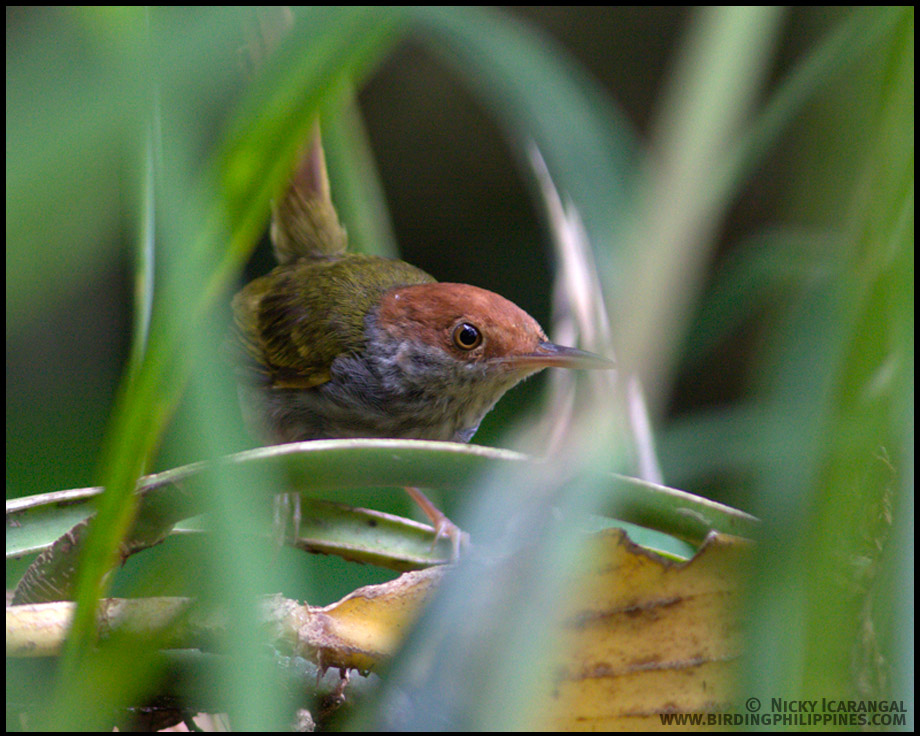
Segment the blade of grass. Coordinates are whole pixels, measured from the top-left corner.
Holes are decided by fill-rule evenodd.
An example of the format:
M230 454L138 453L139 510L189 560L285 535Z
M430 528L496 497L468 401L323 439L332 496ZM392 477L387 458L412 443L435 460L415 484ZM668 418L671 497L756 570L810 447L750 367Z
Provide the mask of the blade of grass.
M148 350L138 370L125 378L103 450L103 481L107 491L100 500L99 516L87 540L77 588L78 605L63 661L61 683L73 683L93 638L94 600L105 590L101 579L112 563L112 553L132 522L134 482L156 445L185 382L186 365L176 358L201 327L206 310L227 286L267 217L269 197L282 183L308 124L324 100L337 93L346 80L362 77L392 40L398 14L374 9L338 9L299 22L282 52L244 101L217 150L208 180L218 185L195 196L173 196L163 205L170 236L186 230L178 242L191 244L181 252L181 266L164 274L162 289L154 308ZM66 720L68 711L62 707L55 715ZM169 210L182 204L186 211Z

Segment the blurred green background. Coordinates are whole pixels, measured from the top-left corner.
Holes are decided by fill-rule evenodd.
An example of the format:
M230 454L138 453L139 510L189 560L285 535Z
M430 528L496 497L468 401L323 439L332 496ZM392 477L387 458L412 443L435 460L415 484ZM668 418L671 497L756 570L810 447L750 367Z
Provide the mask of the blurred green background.
M29 153L64 157L82 146L90 147L73 173L61 161L61 172L79 177L81 201L54 200L54 182L28 182L56 212L43 221L47 228L12 240L8 249L7 384L7 489L12 497L92 484L101 437L129 349L134 235L130 173L118 157L127 143L123 135L85 141L68 139L58 148L53 115L67 115L68 95L82 94L66 82L96 62L102 30L68 11L33 7L7 9L7 59L40 53L50 89L8 90L34 119L13 119L8 126L8 168ZM418 42L401 42L358 93L402 257L446 281L473 283L506 295L548 325L551 263L547 232L495 122L452 73ZM787 221L802 231L821 228L857 166L865 132L859 125L871 111L858 101L881 72L877 65L863 64L831 82L831 88L803 112L738 193L721 228L708 269L711 278L747 240ZM690 11L686 8L564 8L522 6L506 11L542 28L587 69L621 107L640 140L645 137L664 78ZM756 305L703 356L688 343L667 400L669 423L698 410L728 405L745 395L763 332L785 296L779 290ZM841 8L803 7L791 9L784 22L770 76L774 84L811 45L848 11ZM199 109L205 131L213 131L246 80L241 59L242 33L237 47L225 39L214 51L213 67L224 71ZM746 498L743 474L716 473L688 476L682 462L668 463L668 481L744 508ZM531 399L543 375L513 391L487 419L476 441L498 443L503 423ZM266 243L248 271L261 274L272 266ZM75 268L48 288L47 272ZM15 222L7 222L7 235L18 235ZM28 136L28 141L11 140L11 131ZM105 121L79 121L98 130ZM214 141L200 140L202 156Z

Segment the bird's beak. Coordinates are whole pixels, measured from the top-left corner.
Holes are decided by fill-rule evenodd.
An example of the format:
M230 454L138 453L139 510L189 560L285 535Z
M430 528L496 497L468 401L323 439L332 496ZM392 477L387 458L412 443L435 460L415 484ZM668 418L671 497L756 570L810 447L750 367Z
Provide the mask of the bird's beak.
M615 363L607 359L593 353L548 342L541 342L533 352L515 355L511 359L515 366L530 367L537 369L549 367L557 367L573 369L615 369Z

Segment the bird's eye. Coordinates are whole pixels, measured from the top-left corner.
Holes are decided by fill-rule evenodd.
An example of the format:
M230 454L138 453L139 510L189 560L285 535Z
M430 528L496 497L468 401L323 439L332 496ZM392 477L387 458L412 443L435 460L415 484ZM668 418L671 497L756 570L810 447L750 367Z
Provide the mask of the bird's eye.
M452 338L455 346L462 350L467 351L473 350L481 344L483 339L481 332L477 327L467 322L463 322L455 327L452 334Z

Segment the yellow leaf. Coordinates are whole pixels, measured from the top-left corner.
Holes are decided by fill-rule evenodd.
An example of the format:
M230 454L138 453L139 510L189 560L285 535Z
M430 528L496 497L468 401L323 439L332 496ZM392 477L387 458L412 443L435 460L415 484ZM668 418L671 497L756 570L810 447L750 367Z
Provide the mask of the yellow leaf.
M296 632L295 652L301 656L315 662L322 668L355 669L368 672L379 660L393 655L417 617L424 603L435 589L443 574L443 568L436 567L405 573L396 579L386 583L359 588L337 602L325 607L295 606L287 614L297 621L293 626L289 617L287 629Z
M553 730L642 730L662 728L661 714L721 712L730 706L741 647L738 621L740 565L748 558L750 543L738 538L713 534L693 559L679 563L633 544L622 530L613 529L594 536L587 559L594 560L573 589L579 592L562 605L559 655L541 693L535 694L534 702L546 705L532 727Z

